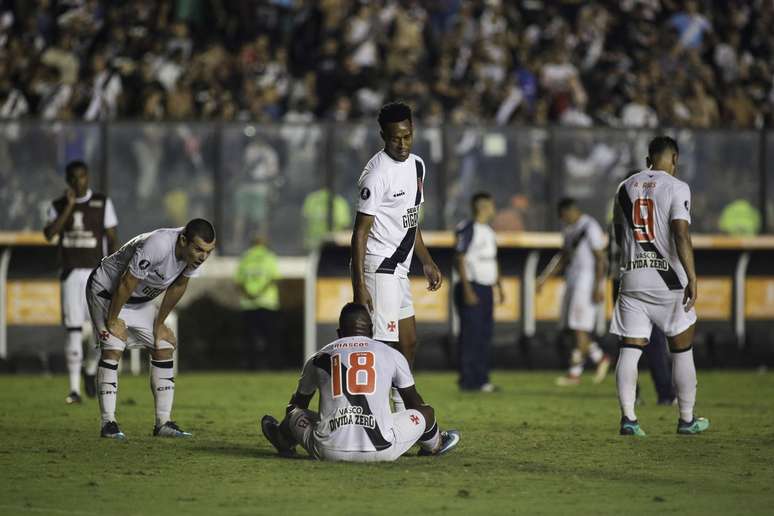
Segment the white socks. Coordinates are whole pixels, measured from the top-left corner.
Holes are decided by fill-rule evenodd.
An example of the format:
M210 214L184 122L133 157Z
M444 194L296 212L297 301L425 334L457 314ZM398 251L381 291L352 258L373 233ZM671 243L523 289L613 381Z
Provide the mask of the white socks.
M642 354L642 349L631 347L621 347L616 368L616 379L619 401L622 413L625 417L632 421L636 420L634 409L636 398L636 392L638 373L638 363L639 359Z
M405 404L398 390L394 386L391 390L391 399L393 403L393 413L404 411L405 409Z
M68 329L65 350L66 363L69 377L69 388L70 392L74 392L80 395L80 386L81 370L83 359L82 334L80 329Z
M102 359L99 362L97 372L97 392L103 424L108 422L115 421L115 411L117 394L118 374L118 361Z
M155 401L156 421L156 426L161 426L170 420L174 396L175 383L173 365L173 360L154 360L152 359L150 363L150 382Z
M422 435L419 439L419 444L422 449L433 452L437 450L441 443L441 439L440 432L438 428L437 422L434 422L431 428Z
M685 422L689 422L693 421L693 411L696 397L697 383L697 377L693 357L693 351L692 347L684 351L672 352L672 373L677 392L678 402L681 420Z

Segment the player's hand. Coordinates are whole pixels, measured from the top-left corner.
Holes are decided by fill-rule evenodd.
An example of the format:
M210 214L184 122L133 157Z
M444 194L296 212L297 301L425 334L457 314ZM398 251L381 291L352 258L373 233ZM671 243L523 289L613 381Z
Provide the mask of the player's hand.
M504 289L503 289L501 284L497 284L495 288L496 288L498 297L497 303L500 304L504 304L505 302L505 298Z
M439 269L436 264L431 262L430 264L423 265L423 270L424 274L428 280L428 291L435 291L439 290L441 286L443 281L443 277Z
M354 303L363 305L368 308L369 312L373 312L373 302L370 294L367 289L363 283L358 283L354 289Z
M599 304L603 302L605 298L603 287L600 284L600 286L596 288L592 296L592 302L595 304Z
M683 303L685 312L689 312L694 306L697 298L697 285L695 280L689 280L688 284L684 291Z
M106 327L109 332L114 336L124 342L126 342L128 338L127 328L125 322L119 318L120 319L110 320L106 321Z
M160 345L162 341L166 341L174 347L172 348L176 348L177 344L176 337L171 329L167 325L163 324L155 328L154 329L154 342L156 350L160 349Z
M463 289L463 300L466 305L471 306L477 305L479 303L479 299L472 287Z
M67 188L65 191L65 196L67 204L67 205L71 207L75 205L76 201L76 195L75 191L71 188Z

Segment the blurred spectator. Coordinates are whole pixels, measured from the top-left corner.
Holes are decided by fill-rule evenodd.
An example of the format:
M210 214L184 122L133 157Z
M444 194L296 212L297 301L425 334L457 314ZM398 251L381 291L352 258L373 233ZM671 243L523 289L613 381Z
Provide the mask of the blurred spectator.
M679 126L756 128L774 122L774 42L770 28L774 22L774 5L771 1L699 2L695 0L625 0L621 2L555 2L488 0L404 0L238 1L176 0L109 2L105 0L38 0L27 2L4 2L0 18L0 77L11 80L13 96L5 85L3 116L99 120L115 118L156 119L160 116L194 119L248 120L258 122L280 121L303 100L315 117L342 120L372 116L385 97L403 97L414 105L420 121L423 117L460 123L608 125L632 127Z
M719 221L719 229L726 234L737 236L752 236L760 233L761 224L760 211L748 201L741 198L730 203L724 207L721 213Z
M307 251L313 251L328 233L343 230L350 229L352 224L351 211L349 204L343 196L336 194L331 198L329 189L323 188L307 194L303 204L302 211L305 224L304 245ZM332 211L330 230L328 220L329 206Z

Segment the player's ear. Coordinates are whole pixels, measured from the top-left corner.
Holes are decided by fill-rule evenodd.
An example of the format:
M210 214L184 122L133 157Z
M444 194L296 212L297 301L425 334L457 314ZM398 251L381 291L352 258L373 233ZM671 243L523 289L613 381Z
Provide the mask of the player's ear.
M653 166L653 164L649 156L647 157L646 158L646 165L648 169L651 169Z

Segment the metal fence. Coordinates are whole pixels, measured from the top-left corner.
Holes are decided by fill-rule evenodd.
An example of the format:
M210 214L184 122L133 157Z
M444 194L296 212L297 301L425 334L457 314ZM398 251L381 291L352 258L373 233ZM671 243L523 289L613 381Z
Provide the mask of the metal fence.
M47 207L64 189L63 166L71 159L83 159L91 166L93 186L110 194L117 208L122 239L162 226L181 225L194 215L213 218L219 230L221 253L235 255L245 249L256 235L264 235L281 255L303 255L327 230L351 228L357 191L356 182L365 163L382 146L375 123L280 125L122 122L99 124L25 121L0 123L0 230L39 230L44 224ZM423 229L450 229L467 215L469 195L481 189L493 193L498 204L497 229L541 231L559 228L554 206L559 197L571 196L579 200L581 207L602 222L608 220L612 195L617 184L631 170L642 168L653 131L565 128L416 126L414 151L425 159L428 170ZM774 156L774 132L702 130L672 130L681 147L679 175L691 185L693 194L693 227L696 232L717 233L727 229L724 216L732 206L750 221L745 227L767 232L774 217L774 168L768 165L766 156Z

